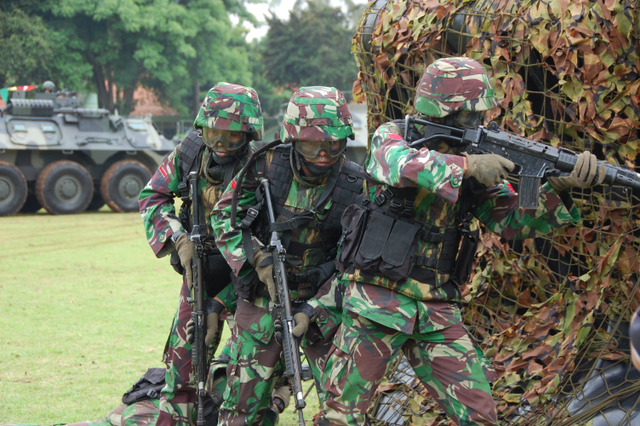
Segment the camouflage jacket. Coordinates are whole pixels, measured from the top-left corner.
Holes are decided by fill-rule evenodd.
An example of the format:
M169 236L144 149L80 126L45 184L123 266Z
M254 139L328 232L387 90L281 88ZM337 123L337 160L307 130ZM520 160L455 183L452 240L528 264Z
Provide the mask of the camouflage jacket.
M181 145L178 145L170 155L163 161L141 193L139 199L140 211L143 221L148 242L157 257L162 257L172 252L174 248L169 238L177 231L185 229L177 215L173 200L181 198L178 186L183 180L179 165ZM201 155L194 161L199 162L199 185L203 195L204 213L208 227L208 234L213 236L210 220L210 213L224 190L224 179L211 180L210 171L204 166L210 163L210 151L202 146ZM235 294L231 284L217 296L231 312L235 309ZM233 174L235 175L246 161L249 156L245 155L234 166ZM192 213L190 212L189 222L192 223Z
M386 123L378 128L374 135L364 169L374 180L366 182L365 195L371 202L389 186L398 188L419 187L415 200L414 219L442 228L457 226L462 197L471 195L461 193L465 163L462 156L444 154L424 148L419 150L410 148L400 135L400 130L394 123ZM456 285L449 281L449 275L436 272L432 282L420 282L410 278L403 282L393 282L382 276L364 276L358 268L347 269L343 279L350 281L345 297L345 308L391 327L411 332L416 316L428 315L430 305L419 301L460 301L460 293ZM469 212L489 229L507 239L531 238L579 220L579 213L568 194L558 195L547 183L541 187L539 205L536 210L523 210L517 208L517 194L506 184L473 193L474 201ZM417 253L426 256L438 256L438 245L419 240Z
M247 259L247 249L254 251L260 250L268 244L269 233L256 231L254 226L250 231L252 247L246 248L241 229L232 229L230 219L233 190L238 184L238 224L244 216L247 210L258 203L256 192L262 179L269 178L271 186L272 197L278 183L271 180L270 170L274 163L274 156L278 149L265 152L249 169L242 182L233 181L222 196L213 213L212 221L217 245L233 271L239 278L236 289L240 298L251 299L255 294L255 289L249 287L249 277L256 274L254 268ZM287 249L286 266L289 277L293 274L302 275L314 267L333 261L341 231L339 218L346 205L354 202L356 196L361 190L359 180L357 192L342 192L350 200L340 205L331 196L321 210L313 213L313 221L320 226L333 218L335 230L326 230L305 226L281 233L283 243ZM291 183L283 206L277 206L274 200L274 209L281 207L283 212L290 216L311 210L314 202L320 197L325 188L326 179L313 185L301 179L295 169ZM307 300L315 294L316 289L309 293L305 282L290 284L292 301ZM343 173L347 169L347 160L341 158L335 167ZM276 216L276 222L284 222L291 218L282 214ZM258 216L265 220L265 211ZM361 168L350 163L349 167ZM263 221L262 230L266 226ZM294 246L299 249L293 251ZM334 191L338 190L339 183Z
M139 198L140 211L143 221L148 242L157 257L162 257L170 253L174 249L169 239L174 233L185 228L177 216L173 200L181 198L178 186L184 178L181 174L179 166L179 156L182 142L161 164L142 191ZM212 183L207 178L208 174L205 165L209 162L210 154L209 149L203 148L201 152L201 159L195 159L200 162L199 173L200 178L199 183L203 196L203 201L209 234L213 236L210 220L210 213L224 190L223 181ZM233 175L238 172L246 160L246 156L235 165Z

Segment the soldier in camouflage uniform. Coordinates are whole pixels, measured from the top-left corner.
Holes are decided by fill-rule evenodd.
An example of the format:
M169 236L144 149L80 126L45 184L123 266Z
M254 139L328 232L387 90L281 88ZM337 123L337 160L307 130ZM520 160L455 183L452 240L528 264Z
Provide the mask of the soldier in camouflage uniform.
M282 348L275 338L273 318L270 312L275 294L271 253L266 249L271 231L279 231L286 251L286 266L296 325L293 331L296 336L303 336L302 345L315 377L319 376L319 365L330 345L330 340L339 320L330 312L324 310L323 305L335 305L340 297L338 284L326 279L334 274L337 243L341 235L340 216L362 191L363 177L362 167L345 159L346 138L354 138L351 115L341 92L334 88L313 86L301 88L294 93L288 105L280 135L283 144L260 155L254 163L248 163L245 177L237 176L216 206L212 220L218 246L236 275L235 289L239 297L232 337L231 359L227 370L228 384L220 411L220 424L240 426L262 423L270 394L278 377L285 371L281 356ZM260 183L262 179L269 179L276 222L273 226L264 222L267 213L262 210ZM233 188L238 192L238 216L245 219L235 229L231 220Z
M192 420L195 397L194 378L191 361L191 345L187 340L187 326L194 308L186 301L192 294L191 271L191 259L193 255L193 243L187 238L192 222L190 195L186 179L190 171L198 172L209 235L212 235L209 214L230 180L241 168L248 156L248 145L251 140L262 140L263 120L258 95L252 88L228 83L218 83L207 94L194 123L195 130L184 139L160 166L140 195L139 203L148 241L156 256L161 257L172 252L172 263L179 272L184 272L178 308L164 353L164 361L167 365L166 382L160 402L161 413L157 424L163 426L190 424ZM210 353L216 352L212 344L221 328L219 316L224 307L232 309L235 298L232 285L230 270L214 243L210 242L206 247L207 272L205 280L207 299L207 335L205 340L210 346ZM172 203L177 196L183 199L183 207L179 219Z
M345 236L338 259L343 279L347 281L342 320L324 368L323 387L330 395L325 411L315 420L318 425L367 425L366 410L376 390L395 357L402 351L430 393L458 425L496 425L497 417L489 380L494 374L478 345L465 329L458 304L461 300L460 286L468 277L476 247L473 240L478 235L470 216L477 218L489 229L507 239L530 238L578 220L579 214L567 191L556 192L548 182L540 188L539 207L535 210L522 210L517 207L517 195L503 180L514 167L513 163L496 155L458 155L443 141L435 141L431 148L411 149L404 140L404 121L383 124L375 132L365 164L366 177L364 199L347 209L343 217ZM481 123L485 111L498 106L482 64L467 58L438 59L427 68L418 86L415 107L427 119L462 128L472 128ZM595 184L596 158L588 152L581 156L571 176L557 178L553 185L559 189L572 186L586 187ZM408 131L421 134L419 128Z

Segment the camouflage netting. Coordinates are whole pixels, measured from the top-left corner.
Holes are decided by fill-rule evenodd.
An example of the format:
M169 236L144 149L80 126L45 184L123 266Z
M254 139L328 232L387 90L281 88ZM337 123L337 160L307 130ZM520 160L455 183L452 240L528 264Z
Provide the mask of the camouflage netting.
M500 109L492 110L489 116L505 130L533 139L579 151L588 149L612 163L636 169L640 115L638 37L640 22L639 2L615 0L479 1L460 0L388 1L370 1L352 45L361 74L353 89L356 99L367 100L370 135L380 123L413 113L414 88L426 66L439 57L467 55L484 63L500 100ZM630 315L640 302L640 208L640 195L619 187L598 187L593 190L572 193L581 210L582 222L545 238L509 244L490 234L484 234L474 275L467 289L466 322L492 361L499 377L493 388L502 424L523 425L640 424L640 374L630 366L627 330ZM388 376L388 383L382 388L370 413L382 424L449 424L422 386L410 375L408 382L397 375L406 375L407 367L399 365Z

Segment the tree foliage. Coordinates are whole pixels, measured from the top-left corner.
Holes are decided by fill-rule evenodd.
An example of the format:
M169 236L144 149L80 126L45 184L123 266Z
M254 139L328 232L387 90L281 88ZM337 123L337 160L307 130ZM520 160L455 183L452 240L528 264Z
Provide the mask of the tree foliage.
M153 91L164 105L177 109L179 113L195 116L205 93L215 82L224 81L253 86L260 95L266 115L275 116L281 104L287 102L292 90L302 85L329 85L349 92L357 71L350 50L352 34L362 5L346 0L346 12L326 5L321 0L298 1L287 21L271 17L266 21L270 28L266 37L250 43L246 41L247 30L243 23L259 24L256 17L250 13L250 4L264 3L269 0L15 0L8 3L0 1L0 86L36 84L52 79L59 88L98 93L99 106L125 114L134 109L133 92L140 86Z
M307 85L322 85L336 87L344 91L350 91L357 76L357 68L351 52L351 42L354 30L348 18L340 8L328 6L324 0L298 0L290 14L289 20L285 21L273 16L267 18L269 29L264 41L262 55L267 77L272 83L292 89Z
M2 61L0 78L6 81L18 78L23 80L13 84L39 83L44 79L51 79L71 89L81 89L85 86L94 86L97 91L100 105L109 109L118 108L125 113L133 109L133 91L140 86L153 90L160 100L184 113L188 110L194 115L201 101L202 94L218 81L231 81L242 84L251 84L243 22L255 20L247 10L245 3L257 3L265 0L195 0L178 2L171 0L47 0L40 2L21 0L2 13L8 18L0 29L3 44L0 48L0 58L16 58L11 61ZM229 18L229 12L238 16L239 23L234 25ZM28 23L21 27L20 21Z

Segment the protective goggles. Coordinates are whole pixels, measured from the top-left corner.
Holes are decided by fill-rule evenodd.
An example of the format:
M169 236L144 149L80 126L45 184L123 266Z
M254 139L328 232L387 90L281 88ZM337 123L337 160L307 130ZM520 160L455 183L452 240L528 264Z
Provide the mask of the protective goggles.
M208 128L203 128L203 138L205 145L215 152L229 154L235 153L245 145L247 140L245 132L231 131L226 131Z
M472 129L477 128L484 121L485 111L458 111L453 117L453 125L459 128Z
M319 157L322 150L324 150L329 157L334 158L342 154L346 148L347 139L343 139L335 141L315 141L311 142L305 141L296 141L293 143L294 147L299 154L306 158L313 159Z

